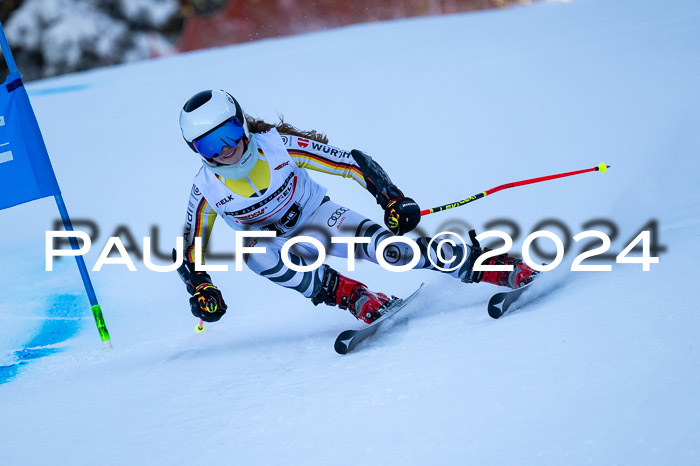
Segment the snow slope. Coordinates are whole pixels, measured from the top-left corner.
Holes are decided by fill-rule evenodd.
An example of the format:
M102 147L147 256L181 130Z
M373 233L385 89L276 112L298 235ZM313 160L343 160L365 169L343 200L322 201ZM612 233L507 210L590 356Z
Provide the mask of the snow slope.
M183 286L175 275L151 272L138 260L136 273L113 264L91 274L116 348L103 351L73 261L59 260L54 272L44 272L44 233L58 216L50 198L0 212L2 250L0 320L0 453L3 465L82 464L694 464L700 463L700 320L695 273L700 235L699 152L700 5L694 1L583 0L488 12L381 23L205 51L36 82L28 87L71 216L95 221L101 229L86 260L91 268L108 236L124 225L138 241L158 227L161 251L169 250L180 230L191 180L199 164L181 139L176 118L185 99L203 88L225 88L237 96L248 113L271 120L279 113L299 127L322 129L338 147L362 149L377 158L404 191L426 208L461 199L501 183L608 163L611 170L501 192L462 208L426 217L421 225L428 234L468 223L482 232L493 219L511 218L522 230L515 248L541 219L558 218L576 235L592 219L608 219L620 230L610 250L616 253L652 218L658 221L660 243L667 248L647 273L638 265L614 264L612 272L566 273L574 253L554 272L564 285L540 301L500 321L489 319L485 307L492 285L468 286L426 270L396 275L364 263L353 276L386 293L405 295L425 280L427 288L406 320L355 353L341 357L331 350L337 332L359 325L347 312L322 308L245 270L213 274L230 307L227 317L197 336ZM333 198L381 222L381 214L372 198L351 181L312 174L330 189ZM211 251L232 253L234 235L221 223L213 232Z

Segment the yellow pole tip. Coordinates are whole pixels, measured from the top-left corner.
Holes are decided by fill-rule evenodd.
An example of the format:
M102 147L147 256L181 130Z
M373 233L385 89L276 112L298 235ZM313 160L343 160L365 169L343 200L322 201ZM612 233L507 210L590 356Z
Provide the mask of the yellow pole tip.
M195 332L198 333L202 333L206 331L206 327L202 324L197 324L195 328Z
M608 167L605 163L600 163L598 166L598 170L602 173L606 172L606 171Z

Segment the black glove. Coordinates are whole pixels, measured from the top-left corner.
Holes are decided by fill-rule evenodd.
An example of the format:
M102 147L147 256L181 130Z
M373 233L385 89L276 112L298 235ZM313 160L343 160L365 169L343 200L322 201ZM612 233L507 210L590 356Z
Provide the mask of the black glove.
M227 307L219 290L213 285L209 283L204 283L197 287L193 295L189 300L192 314L196 317L201 319L206 322L216 322L225 314Z
M384 218L385 225L395 234L402 235L411 231L417 226L421 218L420 209L418 205L413 199L406 197L401 197L389 201L384 208L385 213Z

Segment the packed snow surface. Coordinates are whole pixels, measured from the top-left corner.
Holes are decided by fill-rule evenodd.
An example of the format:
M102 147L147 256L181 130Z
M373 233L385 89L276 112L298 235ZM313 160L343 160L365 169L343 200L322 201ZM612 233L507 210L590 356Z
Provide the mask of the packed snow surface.
M442 230L499 229L516 236L512 225L490 223L503 218L519 227L514 251L541 220L556 219L560 224L541 227L571 241L570 252L553 273L559 285L539 300L496 322L486 314L486 300L497 288L487 284L468 285L430 271L393 273L363 262L352 276L379 290L402 297L426 281L426 289L395 327L343 357L332 351L336 334L361 325L345 311L319 306L246 270L237 273L231 260L211 261L231 268L212 275L230 307L226 317L196 335L184 288L176 274L151 272L135 254L136 273L114 264L91 274L115 348L103 351L73 259L58 260L53 272L45 272L45 231L53 229L57 211L51 198L0 211L2 253L0 319L0 454L2 465L342 464L700 464L700 313L697 270L700 235L700 85L700 4L695 1L582 0L495 11L354 26L337 30L204 51L35 82L28 89L72 219L98 225L86 262L91 269L109 236L119 235L126 244L158 233L158 250L169 251L180 234L192 178L200 164L180 138L177 114L188 97L205 88L223 88L235 94L248 113L272 121L280 114L300 128L324 130L337 147L362 149L382 164L396 184L425 208L456 201L509 181L610 164L609 170L499 192L463 207L425 217L420 227L430 236ZM613 236L611 272L569 272L570 265L582 246L570 237L591 228ZM381 223L382 213L370 195L352 181L313 172L336 200ZM644 273L641 264L615 264L614 256L655 219L660 262ZM233 233L219 220L209 250L217 254L233 254Z

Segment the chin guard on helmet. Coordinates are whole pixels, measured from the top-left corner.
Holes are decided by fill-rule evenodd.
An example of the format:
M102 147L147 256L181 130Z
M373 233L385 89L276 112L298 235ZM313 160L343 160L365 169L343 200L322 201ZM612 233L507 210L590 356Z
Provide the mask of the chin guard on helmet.
M228 179L241 179L248 175L260 158L257 142L253 136L246 143L244 151L239 162L234 165L226 165L218 163L215 160L202 157L200 158L207 168L216 174Z

